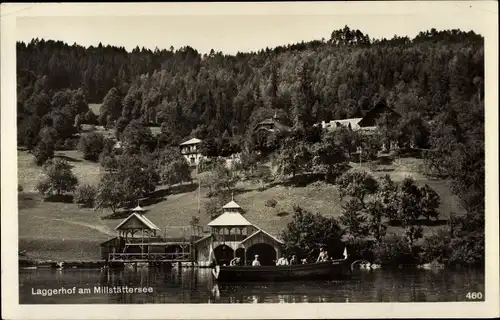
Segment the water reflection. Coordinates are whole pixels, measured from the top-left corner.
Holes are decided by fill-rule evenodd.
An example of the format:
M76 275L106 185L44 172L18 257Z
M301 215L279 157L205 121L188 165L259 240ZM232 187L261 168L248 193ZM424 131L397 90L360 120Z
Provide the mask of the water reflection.
M414 302L465 301L465 292L484 292L484 274L476 270L448 271L443 269L437 272L422 270L413 270L358 272L350 280L336 281L286 282L280 283L253 283L219 284L212 280L211 269L170 269L138 268L118 271L106 270L24 270L20 271L20 304L30 304L101 303L105 304L172 303L266 303L371 302ZM38 289L56 289L61 288L87 288L91 291L85 294L41 296L33 293ZM95 288L116 288L125 286L129 288L152 288L153 293L95 293Z

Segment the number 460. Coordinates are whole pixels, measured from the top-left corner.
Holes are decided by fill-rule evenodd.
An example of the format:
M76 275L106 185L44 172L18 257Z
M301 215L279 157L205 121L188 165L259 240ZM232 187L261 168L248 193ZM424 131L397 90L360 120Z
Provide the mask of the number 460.
M476 300L481 299L483 298L483 294L480 292L468 292L466 296L467 299Z

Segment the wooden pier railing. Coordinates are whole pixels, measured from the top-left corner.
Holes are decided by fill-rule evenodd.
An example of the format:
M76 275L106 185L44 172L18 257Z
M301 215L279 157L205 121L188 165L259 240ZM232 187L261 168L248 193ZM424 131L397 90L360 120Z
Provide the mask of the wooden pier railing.
M191 254L188 252L180 253L109 253L109 261L112 262L187 262L191 261Z

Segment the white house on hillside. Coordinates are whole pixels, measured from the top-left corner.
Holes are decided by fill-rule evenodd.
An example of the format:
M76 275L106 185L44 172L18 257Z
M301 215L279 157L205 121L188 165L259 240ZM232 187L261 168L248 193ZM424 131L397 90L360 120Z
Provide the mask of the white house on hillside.
M180 144L180 149L181 153L186 159L189 164L189 165L194 166L198 165L199 161L203 158L203 156L200 151L200 147L202 142L202 140L196 138L192 138L192 139L186 141Z

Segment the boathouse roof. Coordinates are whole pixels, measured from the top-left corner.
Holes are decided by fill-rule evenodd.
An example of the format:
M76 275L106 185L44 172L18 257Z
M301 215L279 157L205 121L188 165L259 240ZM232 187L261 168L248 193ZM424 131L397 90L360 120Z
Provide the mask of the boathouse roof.
M253 224L251 223L239 213L235 212L226 212L209 223L208 222L208 226L212 227L219 226L252 226Z
M234 200L231 201L227 203L227 204L223 206L223 209L241 209L241 206L237 204Z
M161 230L156 225L147 218L141 214L138 214L134 212L125 219L115 228L116 230L125 229L130 229L126 227L128 222L134 219L135 220L140 224L144 226L144 229L155 230Z
M134 212L145 212L146 210L141 207L139 205L130 211Z
M180 144L181 146L184 145L197 144L202 142L203 141L197 138L193 138L191 139L186 141Z
M260 233L262 233L268 236L278 243L283 244L284 242L274 236L262 229L260 229L258 230L243 240L242 243L246 242L247 241L255 236L256 236Z

